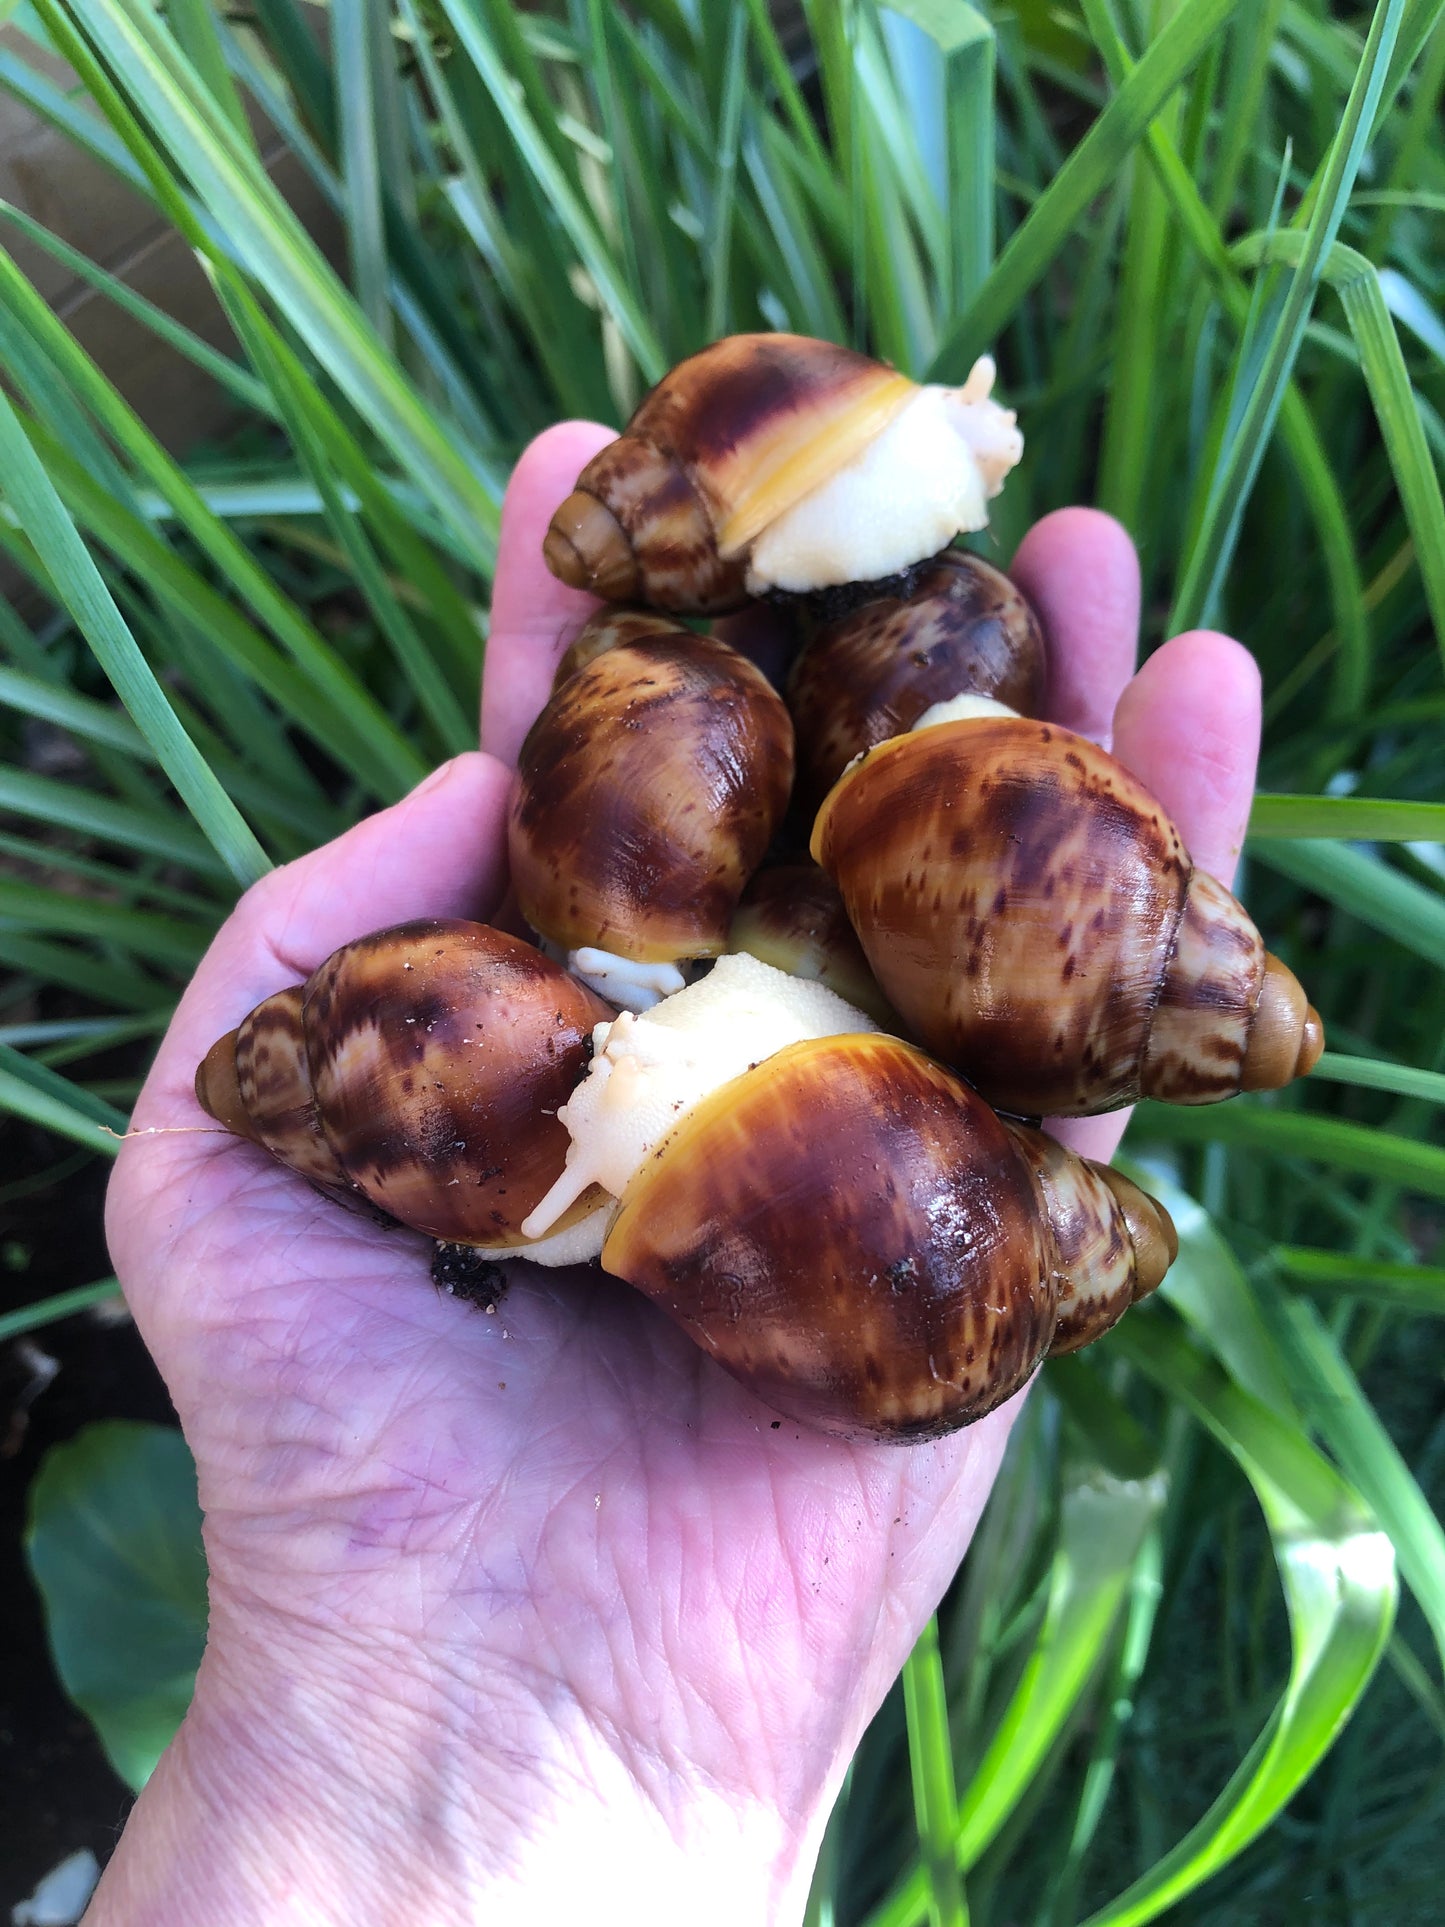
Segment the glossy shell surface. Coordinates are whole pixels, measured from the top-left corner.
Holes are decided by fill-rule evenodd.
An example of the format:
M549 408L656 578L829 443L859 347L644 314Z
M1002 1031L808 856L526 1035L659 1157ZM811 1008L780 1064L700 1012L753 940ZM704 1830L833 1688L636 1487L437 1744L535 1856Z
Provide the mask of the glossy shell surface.
M629 1187L603 1252L603 1265L657 1302L710 1354L775 1409L826 1430L895 1440L934 1436L981 1416L1021 1386L1046 1351L1054 1331L1053 1249L1032 1173L998 1118L955 1077L901 1041L880 1034L827 1039L791 1046L708 1099L661 1145Z
M721 641L678 630L618 644L592 660L555 693L523 744L508 822L512 879L523 915L544 936L569 950L591 945L643 963L720 954L743 885L762 860L790 793L793 769L792 728L781 699L752 664Z
M744 602L748 546L764 526L860 453L915 392L913 384L876 361L835 345L785 333L730 336L678 364L646 397L620 436L589 463L553 521L543 549L549 566L564 580L610 599L636 599L678 613L716 613Z
M815 826L814 855L834 874L879 982L917 1036L1003 1108L1024 1115L1093 1112L1131 1103L1144 1090L1179 1101L1208 1101L1238 1088L1246 1034L1264 973L1264 947L1242 907L1216 884L1201 891L1199 916L1184 916L1193 867L1176 828L1141 784L1097 746L1054 725L1017 718L987 718L927 728L874 749L830 794ZM1189 975L1169 976L1178 948L1223 919L1229 933ZM1144 1083L1151 1029L1164 1014L1156 1055L1169 1074ZM1222 1007L1225 978L1244 1009Z
M311 1078L327 1138L348 1176L373 1202L406 1224L444 1241L506 1246L520 1242L519 1224L561 1172L569 1138L555 1115L586 1069L593 1025L614 1015L608 1006L526 943L484 926L455 920L408 924L347 945L320 967L305 987L304 1025Z
M950 550L913 576L907 594L882 596L817 629L794 664L786 694L798 741L798 793L814 812L849 762L860 753L910 728L928 707L965 692L991 697L1024 715L1037 715L1043 700L1047 656L1040 624L1022 594L999 569L971 554Z

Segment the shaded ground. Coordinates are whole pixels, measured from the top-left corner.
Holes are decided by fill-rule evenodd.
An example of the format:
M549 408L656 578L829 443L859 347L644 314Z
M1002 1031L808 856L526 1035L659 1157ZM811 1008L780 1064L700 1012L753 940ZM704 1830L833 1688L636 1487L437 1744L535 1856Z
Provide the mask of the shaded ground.
M0 1923L58 1861L84 1846L106 1861L131 1803L129 1791L110 1768L88 1722L72 1707L55 1679L45 1638L40 1602L25 1565L23 1543L28 1488L45 1451L93 1420L118 1417L166 1422L173 1417L166 1393L132 1326L90 1313L58 1323L0 1347L0 1672ZM101 1235L100 1203L107 1171L96 1159L26 1196L13 1195L26 1179L57 1165L57 1141L15 1120L0 1121L0 1313L104 1276L109 1268Z

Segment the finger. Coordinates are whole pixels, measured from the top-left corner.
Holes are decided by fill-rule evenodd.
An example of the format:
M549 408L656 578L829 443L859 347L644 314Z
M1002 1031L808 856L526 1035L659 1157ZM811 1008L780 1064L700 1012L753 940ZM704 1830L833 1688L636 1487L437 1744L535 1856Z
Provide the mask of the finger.
M1020 546L1010 573L1041 618L1048 646L1048 713L1051 719L1108 746L1115 707L1134 670L1138 642L1140 583L1137 555L1126 531L1111 517L1093 509L1069 508L1048 515L1033 527Z
M1195 864L1227 885L1232 883L1245 836L1252 801L1261 730L1261 685L1255 660L1240 644L1221 634L1200 630L1178 636L1159 649L1145 664L1119 701L1114 724L1116 752L1178 824Z
M1173 639L1153 655L1123 692L1114 721L1114 753L1164 806L1174 820L1196 865L1227 884L1232 881L1249 816L1260 738L1260 678L1253 658L1237 642L1213 632L1193 631ZM1111 1157L1128 1119L1127 1111L1100 1118L1056 1121L1049 1125L1055 1136L1091 1158Z
M575 486L579 472L602 446L615 438L615 431L592 422L570 421L546 430L525 449L512 474L502 506L500 542L482 687L481 748L513 767L526 731L548 697L556 665L569 642L599 604L596 598L558 582L543 562L542 543L551 517Z
M210 1046L274 991L303 980L340 945L383 927L421 917L487 917L500 899L506 882L505 810L511 774L494 759L473 751L442 766L401 802L362 821L333 842L273 872L246 893L211 945L176 1012L134 1115L137 1128L198 1120L192 1084L197 1065Z

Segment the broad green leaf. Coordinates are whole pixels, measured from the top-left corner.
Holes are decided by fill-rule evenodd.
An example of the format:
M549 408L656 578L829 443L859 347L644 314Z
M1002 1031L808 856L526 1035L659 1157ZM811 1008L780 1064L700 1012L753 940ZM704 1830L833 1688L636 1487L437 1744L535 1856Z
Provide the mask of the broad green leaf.
M31 1488L26 1551L44 1606L55 1666L69 1695L94 1723L115 1771L136 1790L143 1786L186 1712L206 1635L206 1572L193 1462L179 1432L153 1425L108 1421L91 1425L47 1454Z

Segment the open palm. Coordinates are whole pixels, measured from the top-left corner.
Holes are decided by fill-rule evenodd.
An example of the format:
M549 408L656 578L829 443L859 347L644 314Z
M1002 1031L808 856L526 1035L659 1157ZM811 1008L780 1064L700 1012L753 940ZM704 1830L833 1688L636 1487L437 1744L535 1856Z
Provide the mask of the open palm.
M646 1891L649 1856L688 1846L697 1919L710 1919L707 1882L733 1882L718 1919L796 1914L828 1802L848 1755L965 1550L1007 1435L1007 1410L950 1439L909 1448L846 1444L777 1419L628 1288L594 1270L547 1274L520 1264L491 1315L434 1289L427 1241L333 1206L251 1147L207 1129L191 1090L196 1061L257 1002L365 931L417 916L492 917L504 898L507 766L588 603L545 575L540 531L604 432L570 423L532 445L509 491L483 706L483 753L456 759L403 802L263 882L237 907L184 998L135 1113L140 1132L119 1158L108 1209L112 1252L140 1326L169 1384L199 1468L212 1587L211 1641L183 1751L192 1782L218 1771L207 1755L230 1746L266 1815L268 1851L300 1883L324 1866L334 1909L295 1918L376 1919L389 1856L440 1852L437 1898L406 1917L462 1920L488 1883L525 1878L534 1919L547 1919L546 1898L585 1892L548 1843L612 1830ZM1049 630L1053 716L1113 744L1174 814L1201 866L1229 879L1247 815L1258 726L1254 667L1234 643L1200 632L1165 646L1133 681L1138 575L1127 538L1102 515L1068 510L1034 529L1014 566ZM1118 1119L1069 1129L1097 1157L1113 1149Z

